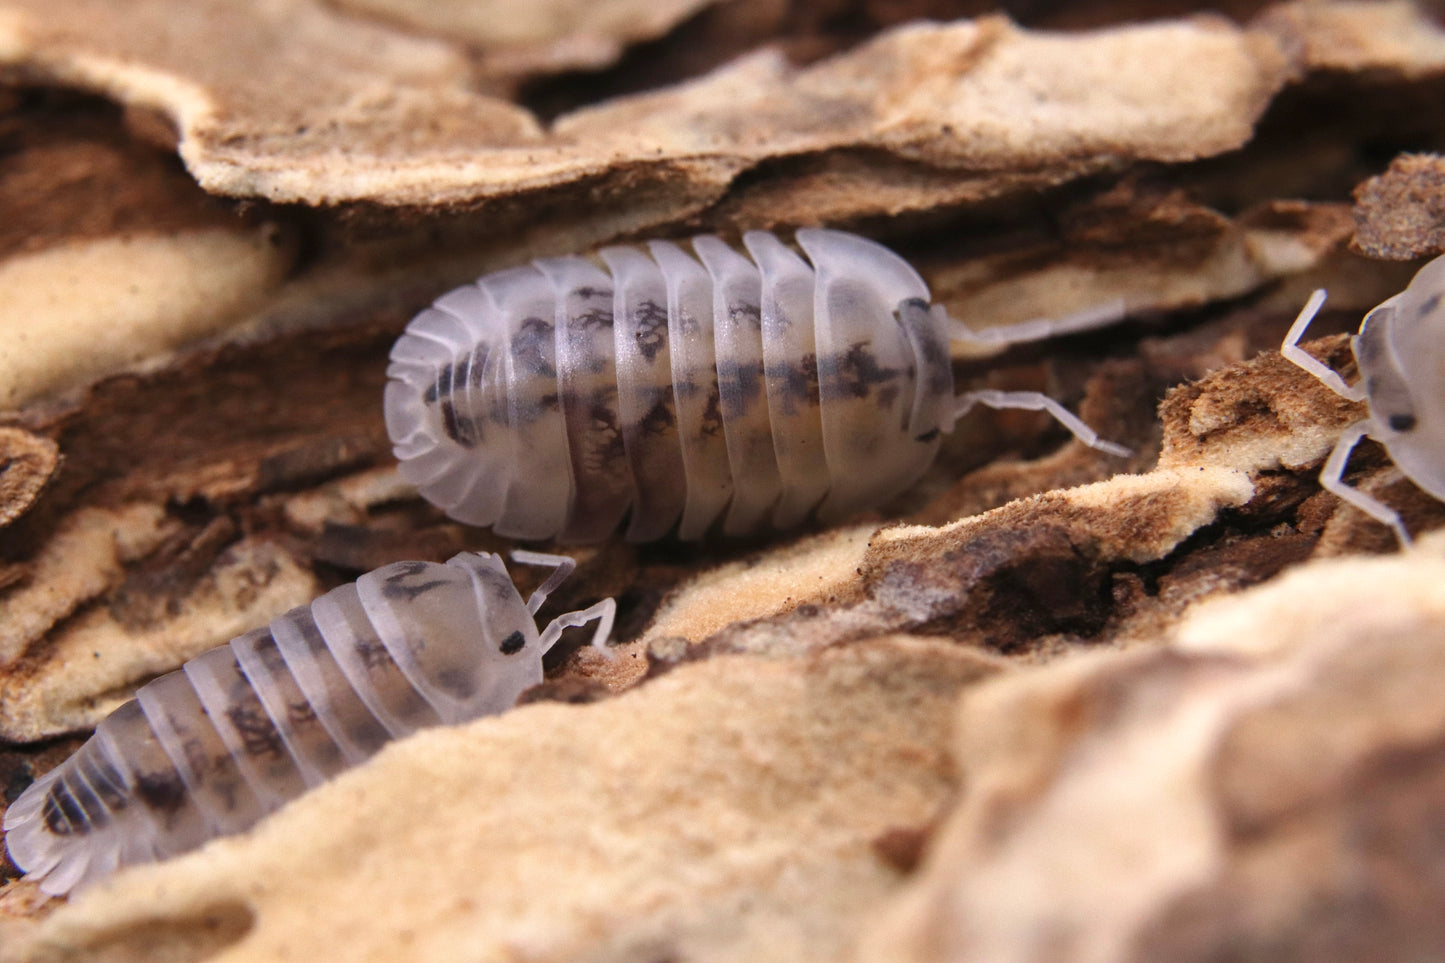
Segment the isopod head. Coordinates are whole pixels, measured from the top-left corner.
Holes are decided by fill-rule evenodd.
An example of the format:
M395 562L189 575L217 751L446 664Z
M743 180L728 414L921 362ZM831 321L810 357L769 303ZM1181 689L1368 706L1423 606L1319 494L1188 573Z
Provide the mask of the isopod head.
M1370 435L1384 444L1398 467L1420 487L1439 499L1445 499L1445 257L1439 257L1422 268L1403 291L1369 312L1351 345L1362 375L1371 413Z

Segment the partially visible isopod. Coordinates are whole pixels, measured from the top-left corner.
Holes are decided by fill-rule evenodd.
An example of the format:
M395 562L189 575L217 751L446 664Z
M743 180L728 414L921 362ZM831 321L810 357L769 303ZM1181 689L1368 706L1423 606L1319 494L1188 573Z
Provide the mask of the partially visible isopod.
M1323 488L1393 529L1401 544L1410 544L1410 536L1398 513L1371 496L1344 483L1343 476L1350 455L1361 438L1367 435L1384 445L1394 462L1416 485L1438 499L1445 500L1445 259L1442 255L1422 268L1403 291L1368 312L1350 343L1363 381L1353 386L1298 346L1299 340L1324 303L1326 291L1316 290L1290 329L1280 352L1347 400L1368 402L1369 416L1345 430L1319 476Z
M570 557L514 552L515 561L554 567L552 575L525 603L496 555L463 553L442 564L403 561L382 567L186 663L182 669L153 680L107 718L75 754L31 785L5 813L6 844L13 861L48 894L58 895L102 879L121 866L169 857L193 849L212 837L240 832L310 787L366 760L388 742L423 729L501 712L513 706L521 692L543 680L542 657L567 627L598 621L592 644L604 646L614 618L613 599L558 617L539 633L532 614L576 565Z
M588 542L606 539L624 522L628 539L701 538L718 520L728 536L792 529L813 518L828 524L906 490L929 467L953 422L975 404L1048 411L1086 444L1120 456L1128 451L1103 440L1053 400L1036 392L974 391L955 397L948 341L1018 343L1097 326L1123 316L1116 303L1056 322L1039 320L977 332L947 317L915 270L889 249L862 237L831 230L800 230L795 237L807 260L768 232L745 233L746 257L713 235L693 238L691 254L671 242L601 249L598 263L578 257L550 258L488 275L444 295L412 321L392 351L385 400L386 423L405 478L454 518L516 538Z

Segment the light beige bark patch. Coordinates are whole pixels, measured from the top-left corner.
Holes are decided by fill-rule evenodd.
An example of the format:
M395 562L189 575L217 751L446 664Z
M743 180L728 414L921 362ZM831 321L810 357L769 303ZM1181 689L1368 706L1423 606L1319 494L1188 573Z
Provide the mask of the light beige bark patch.
M0 262L0 285L8 294L0 305L0 409L16 408L37 396L80 385L97 376L145 360L223 329L276 288L292 262L295 247L270 228L253 231L199 230L168 235L103 238L64 244Z

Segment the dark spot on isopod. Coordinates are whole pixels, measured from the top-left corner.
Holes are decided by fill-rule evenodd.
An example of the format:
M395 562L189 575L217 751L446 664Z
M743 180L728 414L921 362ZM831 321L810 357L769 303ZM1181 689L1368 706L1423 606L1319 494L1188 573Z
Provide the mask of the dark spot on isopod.
M138 796L147 807L158 812L173 813L179 810L185 802L186 794L184 785L177 772L160 772L138 773L136 779L136 792Z
M889 381L897 375L897 371L882 367L866 342L857 342L850 346L838 363L838 387L844 396L862 399L869 395L873 386Z
M720 394L715 385L708 398L703 414L700 427L703 435L707 437L716 437L723 429L723 418L721 410Z
M750 407L760 399L762 384L762 365L746 364L738 364L733 370L734 377L730 380L719 377L724 407L724 417L735 418L745 415Z
M554 336L554 324L540 318L530 317L522 321L511 342L510 350L516 364L521 371L534 376L555 379L557 375L553 359L555 347Z
M1420 306L1420 313L1422 316L1430 314L1441 304L1442 296L1440 293L1435 293L1426 299Z
M649 299L640 303L636 310L636 328L635 338L639 352L649 363L653 363L661 349L667 345L668 321L666 308Z
M1391 430L1398 432L1407 432L1413 430L1417 424L1417 418L1413 413L1391 414L1388 419L1388 424Z
M284 744L274 724L256 701L231 706L226 709L226 717L241 738L243 750L249 755L279 759L284 750Z
M409 584L404 581L421 573L428 568L428 563L422 562L399 563L398 570L387 575L383 581L382 593L385 597L410 601L431 590L446 584L445 580L435 579L417 584Z
M522 632L518 630L513 632L504 639L500 645L500 652L505 655L513 655L522 650L525 646L525 638Z
M809 353L798 359L796 364L785 363L772 366L766 371L769 382L781 385L783 402L783 413L789 416L797 415L800 405L808 409L817 408L819 396L817 359L816 353Z
M316 724L318 720L315 710L308 701L287 703L286 712L287 721L294 730Z
M645 434L652 435L659 435L668 432L676 423L675 413L669 399L664 397L655 402L640 421L640 427Z
M624 441L618 422L618 416L614 406L606 402L593 404L588 411L592 424L593 455L601 465L612 464L625 457L625 448Z
M735 325L747 322L753 327L761 329L761 305L738 301L733 301L728 306L728 320Z
M62 778L48 791L42 806L42 816L49 830L56 835L66 836L89 833L94 826L84 807L67 781Z
M593 308L584 311L577 315L573 322L573 326L578 330L589 333L599 330L612 328L614 321L612 311L606 308Z
M394 666L394 661L383 643L376 637L358 638L353 645L353 649L364 666L370 670L389 668Z

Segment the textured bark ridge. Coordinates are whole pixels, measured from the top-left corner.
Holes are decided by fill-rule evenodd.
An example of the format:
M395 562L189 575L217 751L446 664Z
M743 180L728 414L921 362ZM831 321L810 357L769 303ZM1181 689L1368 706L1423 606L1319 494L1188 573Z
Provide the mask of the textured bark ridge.
M1397 510L1420 543L1402 553L1389 531L1321 490L1316 475L1343 431L1366 413L1277 355L1284 333L1314 287L1331 295L1305 347L1353 380L1348 331L1445 247L1440 185L1445 163L1445 28L1412 3L1233 3L1204 14L1180 0L1146 23L1131 4L1030 5L1016 23L979 4L759 0L443 5L390 1L0 0L0 535L0 786L7 804L147 679L383 563L513 547L504 539L448 521L397 477L380 414L386 354L408 317L452 284L533 258L658 236L824 225L856 230L898 248L952 315L980 327L1125 302L1126 324L1053 342L954 355L959 386L1049 391L1133 457L1101 456L1030 412L969 415L914 491L838 527L764 542L567 547L580 568L539 616L618 599L615 659L565 644L514 712L402 741L239 836L50 903L0 865L0 961L182 959L880 960L1351 959L1440 955L1442 766L1445 506L1414 486L1374 441L1360 444L1345 478Z

